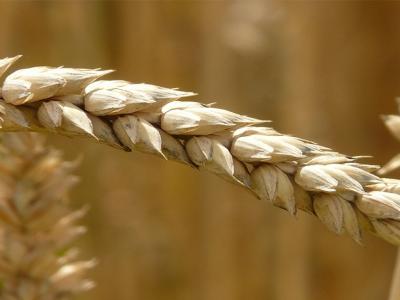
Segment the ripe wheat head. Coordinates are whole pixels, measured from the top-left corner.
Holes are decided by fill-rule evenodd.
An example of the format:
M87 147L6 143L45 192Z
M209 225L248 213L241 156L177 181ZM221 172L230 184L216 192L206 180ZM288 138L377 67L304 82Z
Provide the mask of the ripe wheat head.
M65 68L35 67L16 71L5 78L0 95L0 126L2 131L43 131L72 136L85 136L93 140L127 151L136 150L148 153L214 173L250 191L260 199L267 201L295 215L298 209L315 215L331 230L338 234L346 232L356 241L361 243L363 229L368 231L396 245L400 245L400 185L398 180L381 178L373 174L379 167L358 162L361 157L344 155L310 141L280 133L264 125L267 121L252 118L197 102L179 100L196 94L147 84L135 84L120 80L97 80L111 71ZM0 59L0 75L6 71L19 57Z

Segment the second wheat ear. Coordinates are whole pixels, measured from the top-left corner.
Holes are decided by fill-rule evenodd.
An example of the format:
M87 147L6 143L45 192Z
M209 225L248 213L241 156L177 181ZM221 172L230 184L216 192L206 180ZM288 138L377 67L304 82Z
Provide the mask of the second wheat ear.
M2 133L0 137L0 266L0 300L25 300L29 299L54 300L65 300L74 295L92 288L95 284L86 277L86 272L96 264L94 260L79 260L79 249L71 247L71 243L87 231L84 227L76 223L84 216L86 209L75 210L69 209L68 192L77 181L77 177L71 174L76 164L63 160L59 152L45 146L43 139L35 133Z
M310 141L280 133L264 125L265 121L245 116L199 102L180 101L196 94L142 83L136 84L120 80L97 80L110 71L66 68L35 67L18 70L6 77L1 87L0 108L0 127L2 131L28 131L49 132L71 136L85 136L95 141L126 150L136 150L183 163L213 173L250 191L257 197L294 214L299 210L315 215L332 231L339 234L346 232L356 241L361 243L363 230L368 231L396 245L400 245L400 185L398 180L381 178L374 174L380 167L359 162L361 157L344 155ZM18 58L20 57L0 59L0 77Z

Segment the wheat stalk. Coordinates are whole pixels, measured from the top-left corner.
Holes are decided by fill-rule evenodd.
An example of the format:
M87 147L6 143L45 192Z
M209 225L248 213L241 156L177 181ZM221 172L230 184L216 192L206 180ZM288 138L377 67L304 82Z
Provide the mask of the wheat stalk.
M86 231L84 227L75 225L76 221L84 215L85 209L74 211L69 210L66 194L77 178L71 174L74 164L62 160L59 152L46 149L38 136L31 133L9 134L1 134L0 161L0 281L0 298L6 300L60 300L69 299L72 295L92 287L94 283L84 278L87 269L94 265L94 261L77 261L78 249L69 248L69 243Z
M359 156L347 156L309 141L280 133L269 127L261 126L265 121L244 116L197 102L178 100L196 94L147 84L134 84L119 80L96 80L110 71L63 68L36 67L16 71L7 77L3 83L0 104L0 126L2 131L43 131L72 136L84 136L123 150L137 150L180 162L218 175L250 191L259 198L267 201L294 214L299 209L315 215L331 230L339 234L346 231L355 241L362 243L362 228L396 245L400 245L400 184L397 180L381 178L373 174L380 167L359 163ZM0 71L4 72L19 57L0 60Z
M397 256L394 268L389 296L388 300L396 300L400 299L400 247L397 252ZM386 115L381 117L385 124L394 137L399 140L400 138L400 116L396 115ZM400 154L398 154L395 156L378 171L378 173L383 175L392 171L400 167ZM397 103L400 109L400 99L397 99ZM398 188L396 185L395 189L397 190Z

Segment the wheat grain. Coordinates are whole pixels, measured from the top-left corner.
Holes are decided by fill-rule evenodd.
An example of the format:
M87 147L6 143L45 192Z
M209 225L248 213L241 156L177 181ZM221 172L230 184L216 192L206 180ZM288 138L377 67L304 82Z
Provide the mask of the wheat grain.
M0 126L2 131L45 131L74 136L85 136L97 141L125 150L137 150L180 162L214 173L251 191L260 199L265 200L294 214L299 209L315 215L331 230L337 233L348 232L355 241L361 242L362 229L369 231L394 244L400 244L400 200L398 182L385 180L373 174L380 167L357 162L363 157L343 155L313 142L279 133L270 127L260 126L264 121L244 116L197 102L179 100L195 94L146 84L135 84L118 80L95 80L109 71L61 68L37 67L14 72L6 78L2 87L2 99L0 103ZM0 70L6 70L16 59L5 59L0 62Z
M7 300L31 300L35 299L52 300L70 299L70 296L93 287L93 282L84 278L87 269L93 267L95 261L77 261L78 249L69 248L70 242L85 232L85 228L74 224L85 214L85 209L72 211L68 208L66 194L70 187L75 184L77 178L70 174L75 165L62 160L59 153L45 148L39 136L27 133L11 134L1 134L0 155L0 278L2 284L0 291L0 298Z

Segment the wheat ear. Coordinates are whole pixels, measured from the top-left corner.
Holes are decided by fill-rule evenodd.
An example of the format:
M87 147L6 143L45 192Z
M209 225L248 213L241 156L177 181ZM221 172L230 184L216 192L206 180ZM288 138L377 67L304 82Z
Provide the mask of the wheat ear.
M294 214L299 209L315 215L331 230L339 234L347 231L356 242L362 242L362 228L396 245L400 245L400 186L397 181L383 179L373 174L379 167L358 162L361 157L344 155L310 141L282 134L269 127L261 126L265 121L252 118L197 102L178 100L196 94L147 84L135 84L119 80L96 80L110 71L65 68L35 67L16 71L8 76L3 83L0 104L0 126L2 131L43 131L72 136L84 136L120 149L141 151L186 164L218 175L250 191L259 198L267 201ZM17 58L0 59L0 70L5 71Z
M78 250L70 247L70 242L85 232L85 228L74 224L85 214L85 209L74 211L69 209L66 195L71 186L75 184L77 178L70 173L75 164L61 160L60 153L45 148L39 136L32 133L24 133L14 134L6 133L1 135L0 152L0 257L0 299L9 300L66 300L75 294L93 287L93 282L84 278L87 269L94 265L95 261L77 261Z

